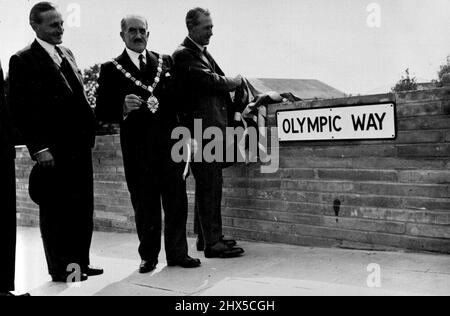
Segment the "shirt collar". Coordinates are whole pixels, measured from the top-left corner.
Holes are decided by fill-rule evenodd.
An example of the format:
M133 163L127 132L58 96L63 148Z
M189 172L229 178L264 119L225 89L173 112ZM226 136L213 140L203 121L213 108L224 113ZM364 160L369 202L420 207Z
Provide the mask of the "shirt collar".
M41 38L36 38L37 42L47 51L49 55L53 58L57 52L55 48L55 45L49 43L40 39Z
M188 35L188 39L194 43L203 54L204 50L208 47L206 46L204 46L200 45L196 42L189 36Z
M139 65L139 56L142 55L144 56L144 62L147 63L147 58L146 54L147 52L146 50L140 54L132 50L127 47L126 46L126 50L128 55L135 65ZM139 69L139 66L138 67Z

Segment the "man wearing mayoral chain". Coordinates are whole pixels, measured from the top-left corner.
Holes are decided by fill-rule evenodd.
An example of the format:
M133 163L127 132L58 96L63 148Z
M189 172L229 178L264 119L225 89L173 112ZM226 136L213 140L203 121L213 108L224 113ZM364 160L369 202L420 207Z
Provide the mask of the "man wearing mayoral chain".
M184 165L175 163L171 158L171 150L174 142L171 138L172 130L179 125L175 109L171 76L172 60L170 56L166 56L146 50L149 37L147 20L140 16L126 16L121 23L121 36L126 46L125 50L119 57L102 65L100 74L96 113L98 121L108 123L121 123L121 142L126 178L135 214L137 230L140 242L139 253L142 261L139 269L140 273L148 273L156 268L161 247L161 199L165 215L164 222L165 249L169 266L180 266L186 268L195 268L200 266L200 260L189 257L186 235L187 205L186 184L182 176Z

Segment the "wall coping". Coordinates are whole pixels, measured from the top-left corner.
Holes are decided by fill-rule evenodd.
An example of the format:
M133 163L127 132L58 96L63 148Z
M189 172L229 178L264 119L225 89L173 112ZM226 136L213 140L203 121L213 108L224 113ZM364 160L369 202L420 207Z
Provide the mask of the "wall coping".
M290 103L278 103L269 105L268 110L268 116L274 116L278 110L305 109L323 107L335 107L347 105L368 104L374 103L393 102L400 103L408 101L422 101L450 99L450 87L442 87L433 89L425 90L409 91L397 93L392 93L368 95L356 96L340 98L330 99L306 100Z

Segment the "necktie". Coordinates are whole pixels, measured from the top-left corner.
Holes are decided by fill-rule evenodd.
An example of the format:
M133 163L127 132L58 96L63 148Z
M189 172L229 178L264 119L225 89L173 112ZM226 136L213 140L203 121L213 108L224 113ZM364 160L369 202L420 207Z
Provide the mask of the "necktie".
M139 55L139 61L140 71L143 72L146 70L146 64L144 60L145 56L144 58L144 55L140 54L142 55Z
M58 54L61 59L60 70L63 75L66 79L70 86L74 92L78 92L82 91L82 87L79 81L74 72L72 67L67 59L64 55L60 48L56 46L55 48Z
M203 51L203 54L213 70L215 71L214 62L212 58L208 52L206 46Z
M61 52L59 47L55 46L55 51L52 57L53 61L59 66L61 66L62 59L61 55L62 57L62 52Z
M57 58L59 61L59 63L61 66L63 59L64 61L65 57L60 47L56 46L55 47L55 53L56 51L55 58Z

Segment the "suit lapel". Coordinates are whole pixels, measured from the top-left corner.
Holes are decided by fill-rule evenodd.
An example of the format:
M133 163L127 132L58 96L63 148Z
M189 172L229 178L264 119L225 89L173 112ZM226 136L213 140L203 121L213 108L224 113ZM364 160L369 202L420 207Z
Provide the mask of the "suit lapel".
M55 83L60 84L66 88L72 93L73 93L72 89L69 83L63 75L59 69L59 67L53 60L44 48L36 41L32 44L31 48L35 57L36 62L40 65L41 68L45 70L44 74L46 73L51 77L46 79L56 82Z
M71 69L81 86L83 86L83 81L78 71L78 66L77 68L76 64L71 55L68 54L66 49L65 48L61 48L62 53L64 57L68 62L71 68Z
M140 76L140 71L132 61L129 56L125 49L125 51L116 59L119 64L129 73L134 77L137 78L141 77Z
M147 51L147 64L145 73L143 75L141 72L132 61L127 52L124 50L123 54L116 59L119 64L128 72L135 78L139 79L145 84L153 84L155 78L157 73L158 64L158 60L159 56L155 53ZM163 69L164 71L164 64Z
M148 83L141 72L137 67L132 61L125 49L125 51L115 60L123 67L123 69L127 72L131 74L131 76L146 84ZM123 89L131 89L130 91L145 99L149 97L150 95L148 91L137 87L131 80L126 78L121 72L122 71L117 70L118 75L127 83L127 87ZM147 58L147 69L149 67ZM149 76L146 73L145 77ZM147 57L148 58L148 54Z
M212 65L214 71L218 74L224 76L224 73L218 65L214 59L208 51L206 51L206 54L208 59Z
M150 81L147 83L153 84L153 80L156 76L157 75L158 61L159 56L155 53L147 51L147 64L145 78L146 79Z
M214 69L213 65L210 63L196 45L188 38L186 38L182 45L183 46L187 49L191 51L194 55L197 58L212 71L215 72Z

